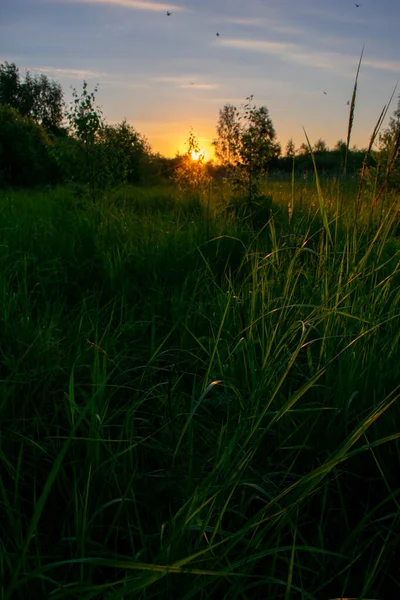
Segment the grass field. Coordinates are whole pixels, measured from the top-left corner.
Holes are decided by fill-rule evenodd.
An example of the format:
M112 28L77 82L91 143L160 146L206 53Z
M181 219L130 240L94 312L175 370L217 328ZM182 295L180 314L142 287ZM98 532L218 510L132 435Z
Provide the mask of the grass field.
M257 599L398 598L400 591L400 476L400 324L400 238L393 198L385 197L373 212L367 194L356 207L356 183L326 182L320 196L313 181L295 183L270 182L263 202L250 217L239 202L233 203L228 188L213 189L205 199L181 196L175 188L125 189L95 204L78 197L69 188L23 192L3 190L0 195L0 516L0 600L40 598L119 599Z

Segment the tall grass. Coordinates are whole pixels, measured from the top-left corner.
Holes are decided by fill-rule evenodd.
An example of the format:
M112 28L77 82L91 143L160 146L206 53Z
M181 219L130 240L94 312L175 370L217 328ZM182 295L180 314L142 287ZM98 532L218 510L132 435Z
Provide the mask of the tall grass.
M96 205L78 200L66 189L41 192L3 192L0 198L0 377L1 381L0 494L0 598L273 598L395 597L398 592L399 528L399 358L400 244L390 210L381 218L365 209L355 228L352 216L357 187L347 190L342 214L337 210L342 184L332 183L322 188L326 223L321 217L319 194L308 184L269 184L269 207L251 223L237 218L238 206L226 210L219 191L204 205L199 197L183 198L174 189L126 190ZM332 238L323 233L328 222Z
M354 83L352 97L350 104L348 126L347 130L346 147L346 151L344 165L344 174L346 175L347 170L348 154L350 146L351 135L354 121L355 112L357 95L358 79L361 65L364 51L364 46L363 48L360 57L356 73L355 81Z

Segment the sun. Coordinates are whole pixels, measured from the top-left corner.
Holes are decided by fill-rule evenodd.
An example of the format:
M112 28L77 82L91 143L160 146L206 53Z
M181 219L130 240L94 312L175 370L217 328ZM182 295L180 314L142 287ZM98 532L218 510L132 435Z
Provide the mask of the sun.
M191 156L192 160L197 161L202 158L204 158L204 156L205 154L203 149L198 150L200 151L193 151L191 152Z

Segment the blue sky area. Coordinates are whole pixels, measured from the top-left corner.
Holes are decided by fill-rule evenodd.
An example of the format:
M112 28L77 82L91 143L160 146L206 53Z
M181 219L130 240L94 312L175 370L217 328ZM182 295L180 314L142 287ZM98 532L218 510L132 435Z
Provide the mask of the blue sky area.
M70 85L81 89L82 79L87 80L91 89L99 82L97 99L108 122L118 122L125 118L148 139L154 150L170 156L183 151L190 127L197 133L208 158L212 155L211 142L214 137L219 110L227 102L239 105L252 93L256 104L267 106L283 148L291 136L298 147L304 140L303 125L312 143L321 137L331 146L346 136L348 111L360 51L365 47L359 82L357 107L352 142L359 147L366 147L371 133L400 76L400 2L396 0L360 0L360 7L350 0L177 0L171 2L144 0L0 0L0 62L15 62L21 71L42 72L62 83L67 101L71 98ZM391 115L397 104L397 98L389 110Z

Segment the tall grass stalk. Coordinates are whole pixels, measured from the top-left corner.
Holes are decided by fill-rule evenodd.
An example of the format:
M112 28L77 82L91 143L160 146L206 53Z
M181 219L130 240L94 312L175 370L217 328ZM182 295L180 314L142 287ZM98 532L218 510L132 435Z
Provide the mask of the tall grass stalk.
M347 134L346 143L346 151L343 171L346 177L347 171L348 151L349 153L351 135L354 119L356 103L357 90L359 73L362 61L364 50L363 46L361 53L357 69L350 106L349 115Z

